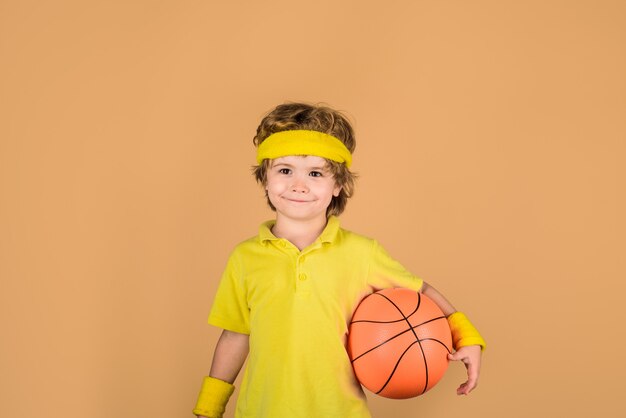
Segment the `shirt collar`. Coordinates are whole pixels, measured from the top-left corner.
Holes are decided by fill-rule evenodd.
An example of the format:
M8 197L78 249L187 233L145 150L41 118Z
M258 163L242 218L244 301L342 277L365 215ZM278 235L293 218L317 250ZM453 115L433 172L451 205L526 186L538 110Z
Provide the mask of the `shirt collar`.
M323 243L333 243L337 237L340 227L339 219L335 216L329 216L326 226L318 238L319 241ZM263 243L279 240L271 231L271 229L274 225L276 221L274 220L270 220L261 224L259 228L259 240Z

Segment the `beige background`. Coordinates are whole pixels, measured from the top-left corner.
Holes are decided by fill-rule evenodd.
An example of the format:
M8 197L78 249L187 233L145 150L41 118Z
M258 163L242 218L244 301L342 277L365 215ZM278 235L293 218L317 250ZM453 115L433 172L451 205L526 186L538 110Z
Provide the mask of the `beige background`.
M356 195L341 219L345 227L379 239L396 258L442 291L477 324L489 343L479 388L469 397L459 398L453 392L463 378L463 366L455 363L441 383L424 397L400 402L370 396L374 417L618 417L626 413L621 397L625 371L622 355L625 264L626 48L626 3L622 1L128 1L0 1L0 417L190 417L202 376L207 373L218 332L205 322L228 253L236 243L256 233L258 224L272 215L248 170L255 158L251 139L262 114L286 100L322 101L347 112L355 123L358 139L354 168L361 174Z

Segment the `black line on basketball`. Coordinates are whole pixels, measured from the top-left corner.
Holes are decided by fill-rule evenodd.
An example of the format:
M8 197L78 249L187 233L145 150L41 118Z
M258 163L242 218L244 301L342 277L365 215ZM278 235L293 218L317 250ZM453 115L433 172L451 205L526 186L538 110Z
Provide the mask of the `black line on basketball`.
M375 294L385 298L387 300L398 310L403 317L406 322L413 333L415 337L416 341L420 341L416 333L413 329L412 325L402 311L391 299L384 295L380 293L375 293ZM421 296L419 292L416 292L418 298L416 310L418 310L421 303Z
M411 327L416 328L417 328L428 323L438 320L446 318L445 316L440 316L438 317L432 318L428 320L414 326Z
M403 313L403 318L391 321L385 321L365 320L359 320L351 321L350 324L365 322L368 323L395 323L400 322L406 320L406 318L409 318L417 312L419 308L419 303L418 303L414 311L409 314L410 315L406 316L405 317Z
M350 322L350 324L361 323L372 323L389 324L394 323L401 322L405 320L405 318L404 317L399 319L390 321L386 321L366 320L357 320Z
M362 353L352 360L352 364L353 363L360 358L372 351L380 347L394 339L410 331L411 331L411 329L407 329L403 331L382 342L376 346Z
M406 321L409 327L413 333L415 337L416 341L419 345L422 356L424 362L425 370L425 385L422 394L427 390L429 377L428 366L424 350L418 337L414 329L409 320L405 317ZM400 313L404 316L401 309L390 299L384 295L379 293L375 293L386 299L396 307ZM421 303L421 294L418 292L416 292L418 298L417 305L418 310ZM395 373L395 367L394 370Z
M422 356L424 362L425 370L425 383L424 388L421 394L425 393L428 387L429 381L429 374L428 365L425 353L422 345L420 341L418 340L419 345Z
M434 338L425 338L419 341L432 341L436 342L440 344L444 347L445 347L448 352L448 353L452 354L451 350L450 350L446 344L439 340Z
M439 319L445 319L445 315L440 317L434 318L424 322L411 327L410 329L407 329L391 337L377 345L362 353L350 361L353 363L360 358L372 351L378 348L396 338L408 332L413 329L415 329L421 326Z
M421 394L423 394L427 391L429 382L429 373L428 364L424 350L421 341L429 340L431 339L424 339L420 341L418 337L418 341L420 349L424 363L425 371L425 383L424 388ZM431 320L427 321L419 325L423 325L436 319L446 318L444 317L438 317ZM450 351L445 344L441 343L446 348L449 353ZM441 342L439 340L433 339L432 340L442 343Z
M353 363L358 359L370 352L390 341L407 332L410 330L412 331L417 342L419 339L414 331L412 325L402 311L394 302L384 295L380 293L375 293L372 295L377 295L384 298L394 306L398 311L403 318L397 321L393 321L393 323L398 322L403 320L407 322L409 329L406 330L394 336L374 347L366 351L355 358L350 362ZM419 308L421 301L421 297L419 293L420 292L416 292L418 300L415 310L411 314L415 313ZM373 323L378 323L377 321Z
M419 339L413 330L421 326L429 323L434 321L446 318L444 315L439 317L433 318L423 322L414 326L409 323L409 328L391 337L377 345L367 350L351 360L351 363L354 363L355 361L385 344L411 330L418 341ZM413 315L418 309L420 305L418 302L417 308L410 314ZM394 304L395 308L399 310L399 308ZM366 321L359 321L362 322L368 322ZM401 315L403 313L400 311ZM389 300L388 298L385 299Z
M405 354L409 351L411 347L417 343L419 343L419 341L414 341L416 342L411 343L398 359L395 366L394 367L387 380L383 386L380 390L376 392L376 394L380 394L386 387L391 380L401 361ZM427 377L426 379L426 387L427 385Z

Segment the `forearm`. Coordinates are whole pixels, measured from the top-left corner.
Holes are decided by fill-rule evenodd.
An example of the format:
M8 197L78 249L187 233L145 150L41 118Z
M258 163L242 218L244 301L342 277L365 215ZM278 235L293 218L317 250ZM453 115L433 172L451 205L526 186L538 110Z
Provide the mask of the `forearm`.
M461 361L466 365L468 376L468 380L461 385L457 390L457 394L462 395L467 395L476 387L478 380L480 370L481 356L481 351L485 346L484 340L463 313L457 311L453 305L439 292L435 288L424 282L420 292L433 300L446 316L449 324L453 344L455 352L448 355L449 360Z
M424 282L422 288L420 292L428 297L435 302L435 303L442 311L446 317L457 311L452 304L438 291L433 287L428 284L429 283Z
M247 335L224 330L221 335L219 340L216 346L210 372L210 376L232 384L241 370L249 351L249 336Z
M210 376L205 377L196 406L193 411L198 417L214 418L218 418L222 417L227 403L234 390L234 386L232 384L236 378L248 354L249 348L249 336L247 335L224 330L216 346L210 373Z
M434 288L424 281L421 292L434 301L448 319L451 330L453 336L454 348L457 349L464 346L473 345L479 345L484 349L486 345L484 340L475 328L463 313L457 311L453 305L439 292Z

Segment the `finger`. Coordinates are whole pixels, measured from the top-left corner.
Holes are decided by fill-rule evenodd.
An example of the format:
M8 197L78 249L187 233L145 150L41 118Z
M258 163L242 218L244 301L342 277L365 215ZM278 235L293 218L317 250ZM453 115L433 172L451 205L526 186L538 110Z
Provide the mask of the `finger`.
M469 394L470 392L476 388L477 384L477 379L475 378L471 378L466 382L465 387L465 394Z
M457 388L457 395L466 395L467 393L466 389L467 387L467 382L466 382L462 384Z
M475 364L471 363L468 363L467 366L468 380L466 383L466 394L468 394L477 386L478 378L478 370Z

